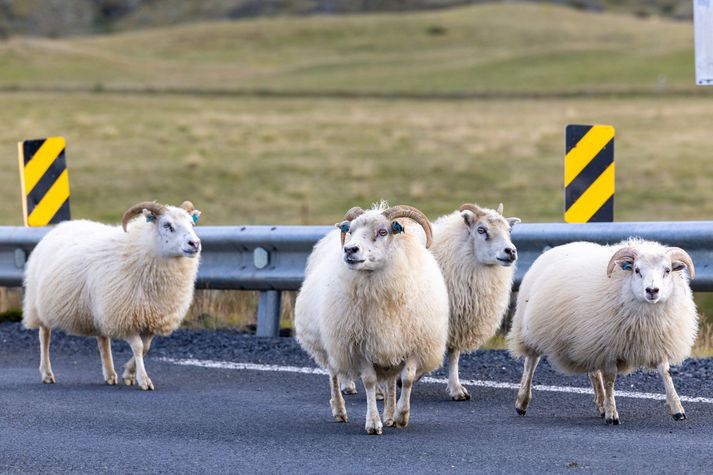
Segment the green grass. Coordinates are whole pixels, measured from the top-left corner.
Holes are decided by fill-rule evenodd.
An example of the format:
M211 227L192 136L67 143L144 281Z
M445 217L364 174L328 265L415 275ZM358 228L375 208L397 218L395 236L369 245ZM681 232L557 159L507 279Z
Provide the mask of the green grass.
M57 40L16 38L0 43L0 86L55 86L165 88L212 89L306 93L453 94L610 92L673 90L694 90L692 28L688 23L611 14L595 14L549 5L508 3L492 4L433 12L325 17L261 19L239 22L214 22L110 35Z

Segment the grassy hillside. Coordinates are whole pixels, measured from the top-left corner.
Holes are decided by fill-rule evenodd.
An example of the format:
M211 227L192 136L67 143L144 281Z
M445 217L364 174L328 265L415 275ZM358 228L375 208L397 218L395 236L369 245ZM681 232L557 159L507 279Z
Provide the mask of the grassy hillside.
M114 88L169 89L313 93L422 94L548 94L694 91L692 31L691 24L657 19L640 19L623 15L586 13L568 8L545 5L507 3L446 10L435 12L386 15L265 19L241 22L216 22L104 36L53 40L33 38L15 38L0 42L0 87L76 87L105 90Z

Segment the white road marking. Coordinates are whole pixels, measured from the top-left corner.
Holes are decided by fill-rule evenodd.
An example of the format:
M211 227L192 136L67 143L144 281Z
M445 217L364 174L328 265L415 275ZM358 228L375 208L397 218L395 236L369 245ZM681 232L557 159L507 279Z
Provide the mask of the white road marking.
M277 372L324 375L329 374L324 370L319 368L275 365L194 359L159 358L160 361L178 365L218 369L243 370L270 372ZM578 387L543 385L533 385L533 389L537 391L593 395L592 389L587 387ZM462 385L502 389L512 389L516 391L520 384L482 380L461 380ZM665 400L666 394L625 391L616 391L616 397L624 397L640 399ZM680 396L681 402L702 403L713 404L713 398L685 396ZM420 381L424 383L435 384L446 384L448 380L444 378L424 377Z

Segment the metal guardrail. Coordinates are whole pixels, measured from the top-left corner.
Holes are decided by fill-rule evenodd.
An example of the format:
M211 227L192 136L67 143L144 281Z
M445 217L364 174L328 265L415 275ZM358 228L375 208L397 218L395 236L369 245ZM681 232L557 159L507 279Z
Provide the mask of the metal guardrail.
M260 290L257 334L263 336L277 335L279 328L281 290L298 290L304 277L305 264L314 244L334 227L328 226L227 226L223 227L197 227L197 232L203 243L202 261L196 287L205 289ZM518 224L513 231L513 240L518 249L519 259L515 282L517 288L525 272L540 253L548 248L574 241L585 240L604 244L617 242L632 236L636 236L683 248L689 252L696 266L696 280L691 283L694 291L713 291L713 221L693 221L689 222L636 222L569 224ZM0 227L0 286L21 286L24 264L32 249L46 232L47 228Z

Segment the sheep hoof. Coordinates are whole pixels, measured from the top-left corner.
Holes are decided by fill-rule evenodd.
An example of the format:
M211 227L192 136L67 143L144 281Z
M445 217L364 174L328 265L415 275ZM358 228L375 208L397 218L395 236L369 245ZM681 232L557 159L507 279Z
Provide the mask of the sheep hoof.
M680 412L672 415L673 419L677 421L682 420L686 420L687 418L686 414L682 412Z
M619 419L620 418L606 418L605 422L609 425L620 425L621 423Z
M393 427L394 425L394 421L392 418L388 418L384 420L384 426L389 427Z
M408 426L409 422L410 413L408 412L404 412L397 414L394 421L396 426L399 428L404 428Z
M106 384L109 385L116 385L118 381L118 378L116 374L113 374L106 378L105 379Z
M603 418L601 419L605 418L605 412L600 412L600 418Z
M42 381L45 384L55 384L56 382L54 375L52 373L48 373L44 375Z
M516 407L516 411L520 416L524 416L526 413L526 409L522 409L518 407Z
M123 379L124 384L127 386L132 386L134 385L136 381L134 376L124 376Z
M380 421L376 422L370 421L371 422L367 422L366 427L365 426L366 432L370 435L382 435L383 431L383 427Z
M454 389L448 389L448 393L450 394L452 400L457 401L463 401L472 399L470 395L466 388L460 386Z
M471 396L467 393L463 394L459 394L454 396L452 396L452 400L457 401L463 401L470 400L471 398Z
M348 418L347 414L336 414L332 417L334 417L335 422L342 423L348 423Z
M346 387L341 390L341 391L343 395L353 395L358 393L357 389L354 387Z
M142 390L148 391L152 391L155 389L153 384L150 380L145 383L146 384L141 384L140 386Z

